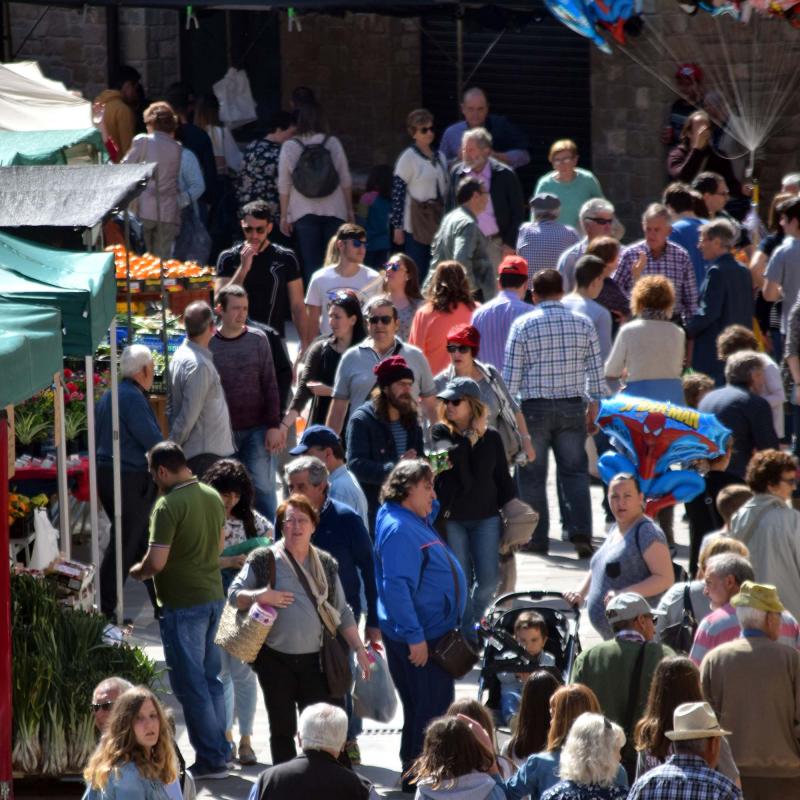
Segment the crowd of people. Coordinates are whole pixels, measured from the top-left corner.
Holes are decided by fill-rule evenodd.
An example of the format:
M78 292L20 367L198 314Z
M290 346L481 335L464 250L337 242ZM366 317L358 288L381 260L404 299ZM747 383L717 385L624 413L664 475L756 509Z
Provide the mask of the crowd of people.
M225 777L232 759L252 765L255 705L260 685L269 719L271 763L250 796L257 800L305 793L367 798L371 788L348 768L360 762L361 721L335 670L333 647L367 681L375 651L383 652L403 709L402 788L422 798L532 798L536 800L734 800L769 800L800 795L800 513L794 507L800 439L800 186L788 179L771 210L768 237L745 226L729 193L745 191L701 154L714 147L704 118L690 113L669 159L672 182L641 214L642 239L625 246L612 203L567 138L554 143L527 212L517 168L529 162L526 138L474 88L463 94L463 120L447 128L437 149L433 114L418 108L407 115L410 143L389 175L376 172L364 226L357 222L347 157L311 90L297 88L292 111L277 115L265 139L249 146L239 165L225 136L193 126L181 91L144 109L148 133L118 143L123 160L157 160L163 181L147 192L164 193L181 178L184 156L203 134L236 187L242 243L219 252L213 305L196 301L184 311L185 339L169 362L166 439L146 399L155 368L147 346L130 344L121 356L122 560L125 575L146 582L161 632L171 688L181 707L196 760L184 773L199 781ZM453 704L456 678L439 646L457 631L476 655L486 645L479 624L501 585L513 589L513 554L500 557L505 508L522 500L539 518L525 552L546 558L553 541L547 487L550 451L554 455L561 535L588 569L564 598L587 615L603 641L557 667L547 620L532 611L520 616L510 632L532 668L502 678L496 708ZM637 474L617 473L603 491L607 531L598 547L591 497L592 457L611 446L595 422L602 400L618 392L713 413L731 432L723 455L687 466L705 475L705 489L686 506L691 542L689 581L675 565L674 507L648 518ZM135 784L134 798L189 797L163 711L154 695L136 688L94 702L112 717L86 772L90 797L114 797L110 787ZM227 606L240 611L269 606L276 616L253 664L246 665L215 644L215 632ZM180 210L202 201L202 192L187 202L144 196L139 209L149 249L166 257L181 229ZM113 520L111 404L106 397L97 410L99 486L104 507ZM101 567L102 611L113 618L116 604L114 535ZM514 728L503 754L497 752L495 722ZM289 320L299 340L294 364L286 349Z

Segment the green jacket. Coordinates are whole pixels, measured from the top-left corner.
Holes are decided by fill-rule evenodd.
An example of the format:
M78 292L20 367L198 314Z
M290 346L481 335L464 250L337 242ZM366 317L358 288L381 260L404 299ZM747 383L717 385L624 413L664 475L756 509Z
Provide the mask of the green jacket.
M473 289L483 291L484 300L494 297L496 280L488 255L486 238L481 231L473 214L463 206L459 206L444 216L431 246L432 259L430 265L434 266L443 260L456 260L464 266ZM428 274L427 286L433 273L432 268Z

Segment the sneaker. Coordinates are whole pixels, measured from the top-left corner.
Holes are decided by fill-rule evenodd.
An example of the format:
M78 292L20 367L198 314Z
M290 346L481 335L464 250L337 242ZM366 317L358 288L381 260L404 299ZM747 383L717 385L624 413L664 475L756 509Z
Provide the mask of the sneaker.
M196 781L205 780L215 780L224 779L229 777L229 771L224 765L217 768L211 768L195 764L189 767L188 770Z
M359 746L357 740L353 740L346 742L344 749L352 765L361 765L361 755Z
M240 745L238 751L238 760L241 765L252 765L257 763L257 758L251 746L247 745Z

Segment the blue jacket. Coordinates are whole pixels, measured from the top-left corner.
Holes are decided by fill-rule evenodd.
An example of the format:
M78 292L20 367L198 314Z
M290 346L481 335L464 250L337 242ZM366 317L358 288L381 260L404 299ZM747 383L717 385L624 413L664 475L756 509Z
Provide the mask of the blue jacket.
M453 553L432 527L431 522L439 512L438 502L434 502L434 507L430 517L425 520L397 503L386 503L378 510L375 533L375 573L378 597L378 617L381 630L386 637L392 640L413 644L436 639L459 625L466 603L466 582L462 571ZM456 606L453 568L457 577L460 602Z
M368 501L369 518L373 531L378 507L380 489L402 454L398 453L389 424L377 416L372 401L368 400L356 409L350 418L346 433L347 466L358 480ZM418 423L408 434L407 449L414 449L421 458L424 450L423 432Z
M714 378L718 386L724 384L724 364L716 357L716 341L719 334L730 325L739 324L751 329L754 310L750 271L729 254L725 254L707 268L705 279L700 289L698 312L686 323L686 334L694 340L692 363L693 368Z
M119 412L121 467L122 471L147 472L146 452L164 438L151 408L146 394L139 384L127 378L119 382ZM111 392L107 391L97 404L95 428L97 443L97 459L99 464L112 464L112 421Z

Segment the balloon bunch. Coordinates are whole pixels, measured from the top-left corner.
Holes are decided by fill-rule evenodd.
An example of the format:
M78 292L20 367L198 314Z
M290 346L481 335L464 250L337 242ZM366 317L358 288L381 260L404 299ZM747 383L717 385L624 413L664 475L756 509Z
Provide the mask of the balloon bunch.
M800 0L678 0L680 7L688 14L693 15L702 10L715 16L728 15L741 22L748 23L754 12L762 16L783 17L795 28L800 28Z
M600 456L598 463L600 476L606 484L620 472L636 474L647 502L646 513L651 517L663 508L693 499L704 490L705 480L699 472L690 468L695 462L714 459L724 456L731 434L713 415L701 413L693 409L621 394L603 401L596 421L608 436L617 452L609 451Z
M594 42L598 48L607 54L611 54L611 49L601 33L601 29L607 29L619 44L625 44L625 35L638 35L643 25L640 15L642 0L545 0L546 6L555 17L570 29Z

